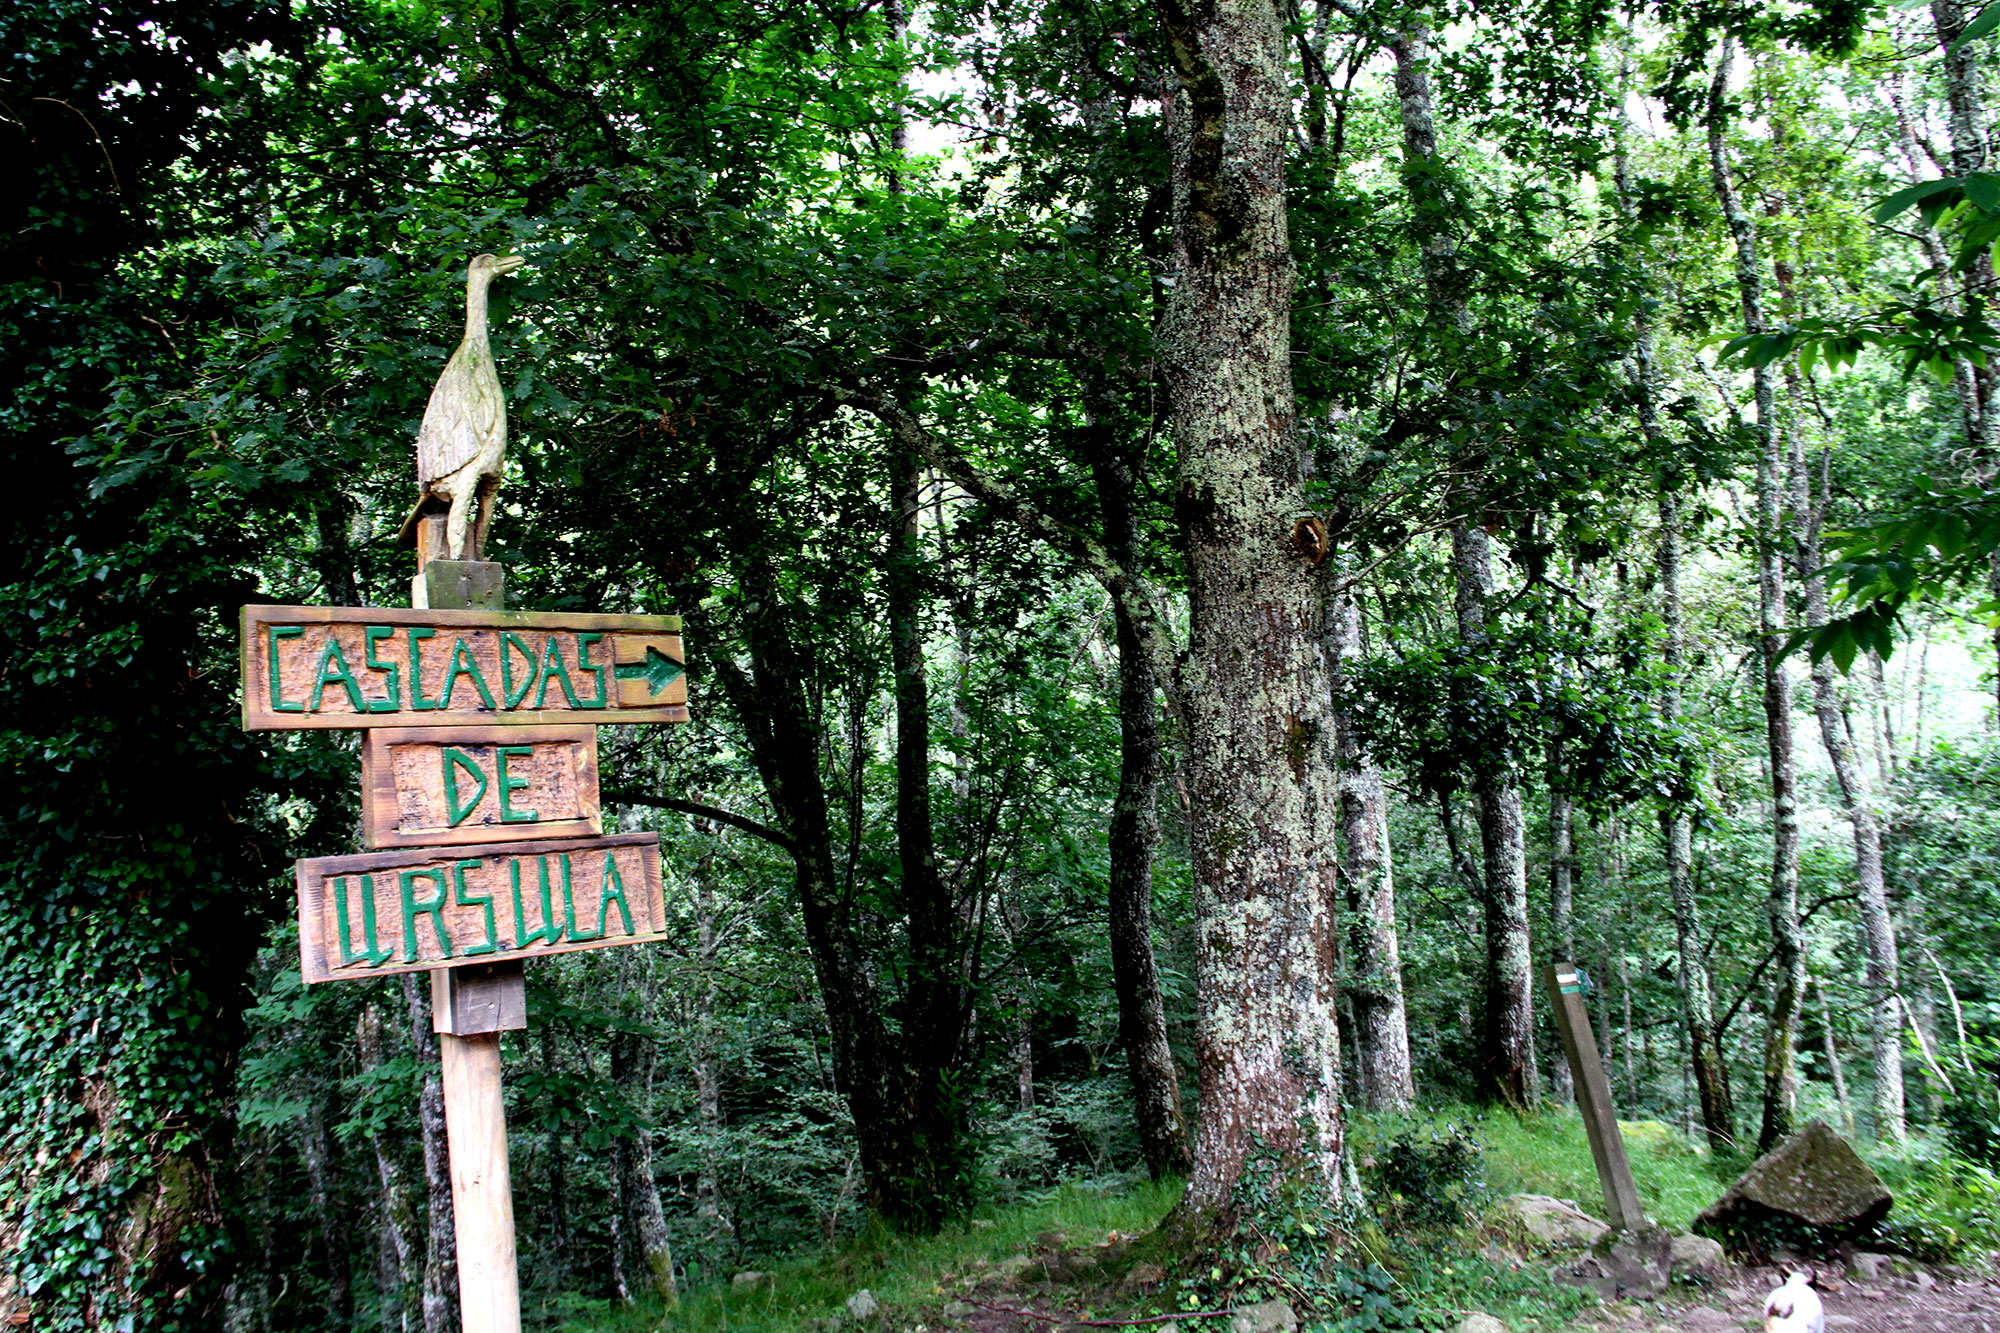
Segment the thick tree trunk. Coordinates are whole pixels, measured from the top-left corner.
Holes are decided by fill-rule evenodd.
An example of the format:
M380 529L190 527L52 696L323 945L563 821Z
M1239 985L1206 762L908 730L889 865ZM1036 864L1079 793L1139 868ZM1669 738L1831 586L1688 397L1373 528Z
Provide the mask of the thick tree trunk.
M1755 427L1760 441L1757 467L1759 647L1773 811L1773 859L1765 908L1774 948L1773 984L1763 1065L1759 1151L1766 1151L1790 1131L1796 1099L1795 1039L1805 983L1805 957L1797 907L1799 835L1790 687L1782 656L1786 612L1783 587L1784 507L1781 443L1775 427L1775 391L1768 367L1754 369ZM1725 146L1725 100L1733 57L1733 40L1725 38L1709 96L1708 145L1713 186L1735 245L1736 276L1746 332L1764 332L1763 275L1753 224L1739 202Z
M1187 1174L1192 1160L1181 1100L1179 1077L1171 1051L1152 938L1152 867L1158 835L1157 792L1160 776L1160 746L1155 678L1124 605L1113 602L1119 660L1120 782L1108 832L1108 928L1120 1026L1144 1159L1153 1179ZM1138 568L1140 541L1133 467L1103 439L1093 453L1093 474L1102 512L1107 552L1127 570Z
M458 1283L453 1208L439 1048L431 1024L427 979L422 974L404 973L402 987L417 1063L426 1072L419 1102L419 1121L427 1196L427 1218L421 1296L424 1333L453 1333L457 1326Z
M1180 1210L1184 1226L1223 1224L1247 1157L1261 1142L1332 1199L1341 1195L1341 1124L1331 903L1338 798L1316 582L1292 534L1308 507L1295 431L1289 320L1294 271L1288 243L1283 169L1290 112L1286 9L1272 0L1221 0L1191 8L1166 0L1162 14L1175 77L1168 127L1173 176L1175 280L1167 295L1160 345L1178 454L1176 508L1186 556L1191 638L1180 684L1189 725L1188 777L1196 922L1197 1011L1195 1044L1200 1100L1194 1167Z
M1480 1071L1483 1095L1504 1105L1525 1110L1538 1101L1533 1042L1532 969L1527 902L1524 814L1520 791L1503 780L1482 780L1475 788L1482 853L1485 956L1482 991L1484 1000ZM1484 528L1462 524L1451 529L1457 621L1461 639L1475 645L1488 640L1487 609L1492 589L1491 546Z
M1391 855L1387 837L1386 797L1381 770L1362 746L1345 711L1337 711L1334 718L1340 762L1341 875L1345 886L1347 965L1346 995L1352 1007L1360 1102L1371 1111L1406 1112L1414 1105L1415 1095L1402 980ZM1326 602L1326 652L1336 693L1345 686L1345 663L1361 651L1360 602L1351 589L1334 593Z

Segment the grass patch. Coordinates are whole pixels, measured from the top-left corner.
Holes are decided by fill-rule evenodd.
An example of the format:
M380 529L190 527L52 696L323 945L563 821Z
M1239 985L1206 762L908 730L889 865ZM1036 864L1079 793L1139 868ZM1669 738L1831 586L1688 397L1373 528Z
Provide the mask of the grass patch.
M606 1302L581 1302L555 1325L564 1333L788 1333L808 1319L829 1319L841 1314L847 1298L866 1287L886 1310L948 1298L942 1285L947 1276L1030 1251L1035 1237L1047 1231L1063 1232L1070 1246L1094 1244L1114 1230L1127 1235L1151 1230L1180 1198L1180 1181L1155 1184L1142 1181L1116 1193L1077 1185L1064 1186L1046 1200L1004 1208L976 1209L974 1216L993 1225L975 1228L969 1218L930 1237L912 1238L873 1226L831 1253L779 1262L762 1269L773 1279L768 1285L738 1289L725 1280L687 1291L675 1312L647 1302L621 1308Z
M1481 1145L1486 1186L1494 1197L1529 1192L1575 1201L1582 1210L1595 1216L1604 1213L1603 1195L1580 1116L1573 1110L1550 1109L1526 1116L1457 1106L1406 1117L1356 1117L1349 1127L1350 1142L1364 1158L1396 1137L1414 1131L1442 1132L1455 1125L1469 1131ZM1650 1220L1684 1232L1696 1214L1717 1198L1727 1183L1717 1171L1733 1179L1735 1173L1694 1147L1678 1130L1659 1121L1621 1122L1636 1185Z
M889 1315L888 1327L908 1327L901 1313L954 1298L962 1275L1036 1249L1037 1236L1061 1231L1070 1247L1091 1246L1113 1231L1129 1236L1150 1231L1179 1199L1180 1183L1139 1183L1114 1191L1082 1185L1069 1185L1036 1202L976 1210L984 1226L962 1221L929 1238L911 1238L873 1227L831 1252L769 1263L769 1284L738 1288L725 1279L686 1291L676 1311L646 1302L627 1307L573 1298L539 1312L537 1323L569 1333L794 1333L808 1320L837 1320L849 1296L866 1287ZM1349 1127L1350 1144L1364 1163L1398 1139L1466 1129L1481 1147L1474 1168L1484 1181L1466 1200L1476 1215L1484 1198L1526 1191L1576 1200L1587 1212L1602 1213L1601 1193L1581 1121L1574 1112L1550 1111L1526 1117L1453 1108L1413 1117L1355 1117ZM1452 1247L1397 1248L1383 1292L1407 1313L1380 1326L1452 1323L1455 1311L1482 1309L1523 1328L1558 1328L1593 1298L1551 1283L1542 1268L1482 1252L1482 1227L1475 1218ZM1696 1150L1677 1131L1657 1121L1626 1126L1627 1149L1649 1217L1678 1231L1719 1194L1721 1165ZM1205 1292L1204 1274L1183 1273L1141 1303L1160 1308L1251 1292Z

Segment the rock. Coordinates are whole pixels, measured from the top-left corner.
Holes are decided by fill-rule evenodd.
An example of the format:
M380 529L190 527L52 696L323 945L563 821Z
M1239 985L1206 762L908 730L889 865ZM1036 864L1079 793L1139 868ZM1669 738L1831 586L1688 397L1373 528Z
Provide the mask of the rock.
M1850 1267L1853 1274L1857 1279L1871 1282L1878 1281L1888 1274L1893 1258L1883 1254L1867 1252L1855 1252L1850 1261Z
M992 1219L973 1219L970 1224L971 1229L975 1231L992 1230L996 1224Z
M1694 1220L1697 1230L1753 1233L1774 1216L1820 1228L1828 1241L1863 1231L1886 1216L1894 1200L1877 1175L1842 1137L1823 1121L1815 1119L1760 1158L1719 1199Z
M1496 1317L1480 1312L1473 1312L1453 1327L1453 1333L1508 1333L1506 1325Z
M731 1280L732 1287L738 1290L774 1286L775 1282L769 1273L758 1271L743 1271L734 1275Z
M1558 1199L1534 1194L1515 1194L1500 1200L1500 1208L1518 1219L1531 1236L1545 1244L1580 1248L1593 1244L1610 1231L1607 1224Z
M964 1301L954 1300L945 1304L942 1309L942 1313L946 1318L955 1319L966 1319L972 1316L976 1307Z
M1919 1290L1926 1291L1934 1289L1937 1284L1935 1278L1929 1273L1920 1270L1912 1274L1911 1281Z
M849 1297L845 1303L845 1308L849 1316L857 1321L866 1322L874 1319L881 1313L881 1307L868 1289L861 1289Z
M1164 1269L1157 1265L1149 1263L1139 1263L1132 1268L1120 1282L1120 1290L1131 1291L1155 1285L1165 1280L1166 1276Z
M1046 1249L1058 1249L1065 1245L1068 1239L1066 1233L1056 1230L1049 1230L1038 1234L1035 1242L1038 1247Z
M1690 1235L1673 1236L1670 1246L1670 1271L1674 1276L1712 1282L1721 1274L1724 1261L1724 1249L1719 1243L1709 1238Z
M1624 1297L1650 1298L1665 1290L1671 1273L1672 1236L1663 1228L1650 1227L1634 1232L1610 1232L1596 1241L1582 1257L1558 1270L1557 1278L1572 1285L1587 1287L1606 1300Z
M1229 1333L1293 1333L1299 1321L1291 1308L1284 1300L1272 1299L1236 1309L1231 1321Z

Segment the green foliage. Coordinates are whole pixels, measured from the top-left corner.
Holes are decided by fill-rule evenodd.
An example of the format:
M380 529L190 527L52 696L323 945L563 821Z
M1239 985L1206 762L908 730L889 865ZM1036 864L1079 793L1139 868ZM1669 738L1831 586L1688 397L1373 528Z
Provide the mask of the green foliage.
M1895 1196L1894 1208L1877 1231L1880 1245L1927 1263L1951 1262L1969 1256L1984 1256L2000 1243L2000 1177L1989 1166L1952 1156L1919 1154L1894 1164L1884 1164L1885 1179Z

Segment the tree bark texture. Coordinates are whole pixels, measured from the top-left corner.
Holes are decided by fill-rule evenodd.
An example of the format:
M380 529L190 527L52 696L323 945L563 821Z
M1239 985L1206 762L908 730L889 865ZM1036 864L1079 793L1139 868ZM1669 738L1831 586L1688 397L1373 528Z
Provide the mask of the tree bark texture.
M1526 886L1525 825L1521 792L1504 780L1484 780L1475 787L1483 865L1482 896L1485 947L1480 1077L1483 1095L1501 1104L1525 1110L1537 1101L1534 1070L1531 957ZM1487 641L1487 608L1492 588L1490 540L1481 527L1460 524L1452 529L1456 617L1461 638L1472 645Z
M1334 719L1340 763L1340 869L1345 891L1347 963L1345 989L1352 1010L1360 1101L1369 1111L1407 1112L1416 1101L1400 960L1392 861L1387 835L1386 795L1381 770L1360 742L1346 713L1337 708ZM1329 596L1326 606L1326 651L1337 699L1345 681L1345 662L1360 653L1361 613L1358 599L1349 588Z
M1197 1008L1195 1045L1200 1107L1192 1173L1181 1207L1184 1224L1222 1224L1249 1155L1260 1142L1337 1199L1341 1136L1332 903L1338 797L1317 581L1292 537L1298 515L1309 512L1295 430L1289 319L1294 275L1287 230L1283 169L1290 112L1286 9L1272 0L1220 0L1192 7L1166 0L1161 10L1175 83L1168 120L1174 199L1174 274L1162 326L1161 353L1177 448L1176 515L1185 548L1191 633L1180 684L1190 732L1187 763L1196 923Z
M1754 374L1755 426L1760 441L1757 470L1759 649L1773 808L1773 857L1765 910L1773 940L1773 983L1763 1064L1759 1152L1766 1151L1791 1131L1796 1099L1795 1037L1804 998L1805 956L1797 904L1800 840L1789 682L1782 658L1785 622L1783 548L1786 543L1781 444L1775 421L1775 391L1769 368L1757 367ZM1733 59L1733 41L1725 38L1710 91L1707 132L1713 188L1734 242L1736 276L1746 333L1765 332L1763 273L1753 224L1740 203L1725 148L1726 96Z
M1152 937L1152 869L1159 831L1157 793L1160 776L1160 743L1155 678L1126 608L1113 602L1119 664L1120 778L1108 832L1108 924L1121 1039L1125 1049L1143 1155L1152 1179L1187 1174L1192 1162L1177 1069L1172 1056ZM1093 473L1103 518L1107 550L1124 568L1135 569L1141 552L1133 467L1106 443L1093 456Z

